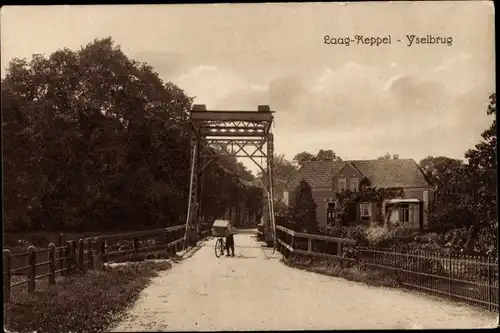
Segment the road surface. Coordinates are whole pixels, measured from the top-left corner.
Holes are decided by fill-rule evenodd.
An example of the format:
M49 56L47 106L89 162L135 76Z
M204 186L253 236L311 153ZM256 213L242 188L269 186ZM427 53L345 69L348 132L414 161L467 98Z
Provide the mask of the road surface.
M281 255L277 252L273 255L272 249L264 248L248 233L235 235L236 256L216 258L214 254L214 239L203 242L202 248L191 257L176 264L169 270L160 273L143 292L138 300L115 330L119 331L240 330L361 329L424 329L493 327L497 317L489 313L416 293L356 283L340 278L326 276L289 267L280 262Z

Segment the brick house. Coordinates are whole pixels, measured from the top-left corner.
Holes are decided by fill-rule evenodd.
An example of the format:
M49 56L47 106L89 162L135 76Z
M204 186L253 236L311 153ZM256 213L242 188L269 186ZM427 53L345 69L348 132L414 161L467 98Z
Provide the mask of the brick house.
M388 200L382 204L384 220L379 222L386 223L398 224L411 228L425 229L428 224L428 214L434 195L434 188L429 182L420 168L413 159L401 159L381 160L323 161L310 161L305 164L290 178L286 184L283 197L283 202L288 205L293 197L293 193L301 180L305 180L312 188L313 197L317 205L316 214L319 226L325 226L335 223L335 209L338 205L335 195L343 189L348 189L355 192L359 190L360 183L365 178L369 181L371 186L378 188L403 188L404 192L403 198ZM380 212L380 208L373 202L358 202L349 206L350 213L354 220L367 222L374 221Z

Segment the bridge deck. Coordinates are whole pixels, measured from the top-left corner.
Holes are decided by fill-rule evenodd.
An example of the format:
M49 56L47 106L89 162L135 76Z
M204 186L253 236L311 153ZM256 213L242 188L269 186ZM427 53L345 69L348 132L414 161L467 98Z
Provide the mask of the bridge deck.
M495 320L493 315L425 296L398 290L374 287L287 267L279 261L282 256L277 252L272 256L272 249L262 248L250 233L235 235L236 250L234 258L216 258L214 254L214 239L205 242L199 251L191 257L175 265L171 270L163 272L145 290L116 331L223 330L351 329L408 328L467 328L488 326Z

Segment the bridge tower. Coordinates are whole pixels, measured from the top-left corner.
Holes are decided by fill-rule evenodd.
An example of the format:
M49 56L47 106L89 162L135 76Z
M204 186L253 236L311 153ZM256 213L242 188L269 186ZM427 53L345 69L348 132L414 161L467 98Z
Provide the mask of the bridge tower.
M201 197L203 189L203 171L215 158L219 157L218 152L224 152L233 157L243 157L250 158L261 170L264 176L263 186L267 194L267 199L274 198L273 162L274 150L274 138L271 130L274 120L273 112L268 105L259 105L257 111L233 111L207 110L205 105L193 105L190 115L191 133L191 167L188 208L186 220L186 230L184 244L186 243L189 232L199 234L199 222L202 202ZM266 239L268 242L272 241L276 250L275 227L273 200L267 200ZM266 161L265 167L256 161L260 158Z

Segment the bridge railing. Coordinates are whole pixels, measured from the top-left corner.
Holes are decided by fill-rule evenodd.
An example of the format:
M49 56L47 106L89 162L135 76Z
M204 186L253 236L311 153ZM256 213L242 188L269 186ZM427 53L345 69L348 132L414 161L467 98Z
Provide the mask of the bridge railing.
M346 257L346 246L355 246L357 241L350 239L346 239L320 235L310 234L295 231L279 225L276 225L276 233L278 249L281 252L285 254L294 253L304 255L337 259L341 258L342 259L355 261L355 258ZM335 244L333 247L331 243Z
M4 303L10 301L11 289L27 285L27 292L34 292L36 288L36 281L47 278L49 285L55 284L62 277L67 276L76 271L84 272L90 269L100 269L109 259L147 252L166 250L172 255L181 250L184 241L185 225L179 225L160 229L83 238L76 240L66 241L64 234L60 234L58 246L51 242L47 248L37 249L33 246L28 247L26 252L12 254L8 248L3 250Z
M153 251L167 250L174 253L178 252L181 248L184 239L185 225L179 225L171 227L159 229L135 232L109 235L94 237L92 244L97 254L97 258L101 263L106 262L112 258L127 255Z

